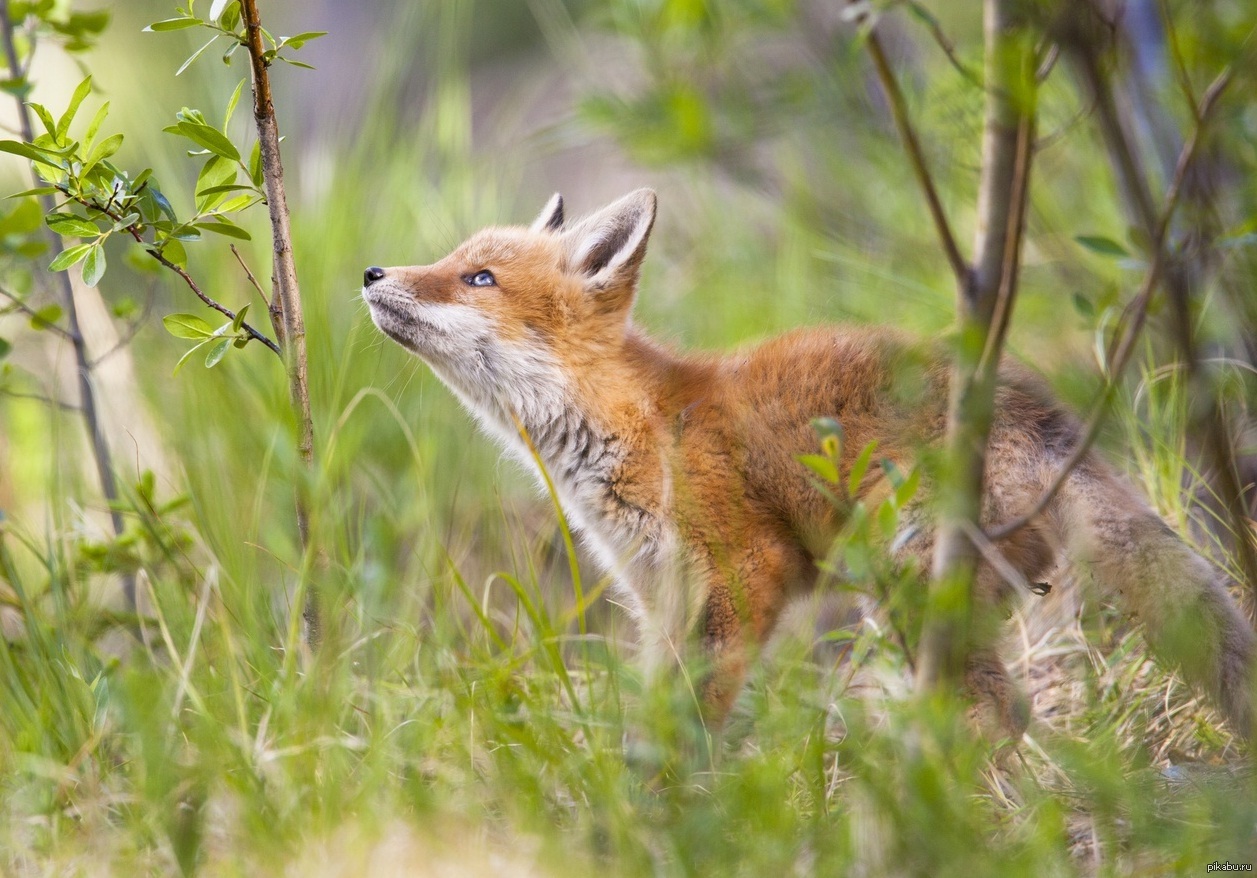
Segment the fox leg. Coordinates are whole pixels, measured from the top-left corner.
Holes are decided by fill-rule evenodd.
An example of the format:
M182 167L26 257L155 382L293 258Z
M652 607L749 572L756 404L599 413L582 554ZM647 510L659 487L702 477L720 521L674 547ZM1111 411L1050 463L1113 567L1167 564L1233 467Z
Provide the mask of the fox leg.
M708 669L700 690L704 720L712 728L722 725L742 688L752 654L770 635L791 591L814 572L803 554L786 543L769 537L753 540L747 548L722 565L711 564L701 630L701 643Z
M1009 674L999 654L997 646L1012 601L1016 596L1013 586L985 559L978 564L971 593L970 646L963 674L963 695L969 703L968 718L977 733L992 743L1005 739L1016 745L1028 727L1030 716L1028 699ZM1054 551L1039 526L1034 523L998 546L999 550L1007 564L1031 583L1036 582L1053 561ZM902 542L897 553L900 558L915 557L927 569L933 553L934 539L932 530L922 524L912 531L912 536Z
M728 584L722 582L713 586L708 596L701 640L706 667L700 690L701 706L704 721L708 726L717 728L722 725L743 685L747 671L748 654L747 633L736 608L732 590Z
M970 653L966 661L964 680L964 692L971 705L967 714L969 721L982 737L992 743L1005 739L1014 745L1019 741L1029 725L1030 716L1028 700L1021 688L1011 679L1002 660L993 648L979 648Z

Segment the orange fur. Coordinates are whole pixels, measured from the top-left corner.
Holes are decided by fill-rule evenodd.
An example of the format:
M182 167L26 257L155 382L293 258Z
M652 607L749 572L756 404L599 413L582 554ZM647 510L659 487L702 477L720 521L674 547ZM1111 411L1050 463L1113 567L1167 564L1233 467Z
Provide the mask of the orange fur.
M831 327L799 330L730 356L681 356L653 342L633 327L629 315L655 211L655 193L641 189L576 224L565 226L557 195L531 228L493 228L480 232L435 265L369 271L364 295L379 328L427 361L489 431L529 466L534 463L517 431L525 430L558 490L566 512L602 563L614 574L656 658L673 653L695 624L712 665L703 693L708 716L719 722L736 696L751 653L770 634L786 601L816 580L816 561L828 552L846 513L818 491L797 456L815 450L812 418L835 417L845 432L840 467L844 481L860 449L877 440L878 454L909 470L923 445L938 441L944 429L947 371L942 353L887 328ZM1254 653L1253 635L1215 572L1164 526L1130 488L1094 455L1087 457L1043 516L1000 546L1012 567L1031 582L1040 581L1060 556L1095 570L1102 583L1121 592L1148 627L1152 644L1216 697L1244 733L1251 727L1248 676ZM1078 427L1029 372L1011 363L1004 368L989 449L984 521L1003 521L1034 503L1078 438ZM966 680L982 725L1016 739L1028 721L1016 690L992 649L975 651ZM907 511L895 551L903 558L928 558L932 543L928 487ZM1007 599L1011 587L985 565L979 571L976 598L987 607ZM860 487L862 499L876 500L889 489L876 466ZM1181 622L1200 626L1207 648L1184 647Z

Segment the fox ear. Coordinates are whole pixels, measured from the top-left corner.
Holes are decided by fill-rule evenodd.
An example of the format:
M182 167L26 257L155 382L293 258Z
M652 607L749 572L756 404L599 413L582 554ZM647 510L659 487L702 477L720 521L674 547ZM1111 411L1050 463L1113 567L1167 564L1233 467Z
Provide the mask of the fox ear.
M549 200L529 229L534 232L555 231L561 230L564 220L564 207L562 195L556 192Z
M581 220L578 224L564 233L568 248L570 269L585 276L588 289L634 288L656 213L657 198L653 190L643 188L630 193L594 214Z

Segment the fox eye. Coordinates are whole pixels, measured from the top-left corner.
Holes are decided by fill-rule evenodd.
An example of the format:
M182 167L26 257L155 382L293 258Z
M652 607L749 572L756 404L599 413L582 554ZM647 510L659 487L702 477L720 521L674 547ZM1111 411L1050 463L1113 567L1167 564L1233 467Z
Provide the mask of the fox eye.
M481 287L494 286L496 282L494 275L490 272L486 270L482 270L464 277L465 282L472 286Z

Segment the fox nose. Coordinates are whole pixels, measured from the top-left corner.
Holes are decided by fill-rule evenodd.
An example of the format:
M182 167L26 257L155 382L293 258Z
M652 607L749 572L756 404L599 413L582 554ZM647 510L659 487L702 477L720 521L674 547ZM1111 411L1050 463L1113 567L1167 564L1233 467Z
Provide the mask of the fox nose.
M364 272L364 285L368 286L381 279L385 276L385 272L383 268L375 266L367 268Z

